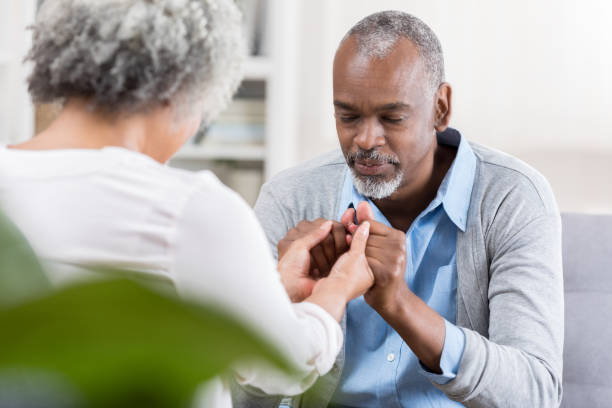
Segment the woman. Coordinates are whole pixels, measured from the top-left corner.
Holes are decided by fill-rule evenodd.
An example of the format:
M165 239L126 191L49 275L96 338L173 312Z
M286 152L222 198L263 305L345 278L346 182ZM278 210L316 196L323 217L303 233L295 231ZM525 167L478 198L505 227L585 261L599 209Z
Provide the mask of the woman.
M294 245L279 263L277 273L263 233L248 206L209 172L192 173L163 166L203 122L209 122L227 104L239 82L243 49L239 14L232 0L45 0L37 18L29 60L34 64L28 87L35 102L63 101L63 111L48 129L21 145L0 148L0 202L50 269L52 279L58 283L87 275L90 267L103 265L136 271L148 277L170 281L183 296L220 305L263 334L295 363L303 377L291 380L244 368L235 376L240 383L257 387L267 393L299 393L330 369L343 341L338 322L348 301L364 293L374 282L363 252L368 230L367 223L354 238L350 251L340 258L329 277L315 281L308 277L309 249L330 234L330 223ZM293 300L302 302L292 304L282 283ZM219 399L213 406L223 406Z

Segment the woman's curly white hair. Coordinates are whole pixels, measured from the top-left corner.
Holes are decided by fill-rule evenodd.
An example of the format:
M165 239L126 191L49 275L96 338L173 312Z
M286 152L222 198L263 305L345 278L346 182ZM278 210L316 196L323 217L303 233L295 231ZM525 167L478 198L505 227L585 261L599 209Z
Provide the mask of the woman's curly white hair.
M33 69L29 79L29 90L35 102L52 102L73 97L88 99L96 108L113 113L142 111L170 102L184 109L203 106L205 121L210 121L227 105L241 80L241 68L245 52L241 15L233 0L44 0L33 28L33 45L26 59L33 62Z

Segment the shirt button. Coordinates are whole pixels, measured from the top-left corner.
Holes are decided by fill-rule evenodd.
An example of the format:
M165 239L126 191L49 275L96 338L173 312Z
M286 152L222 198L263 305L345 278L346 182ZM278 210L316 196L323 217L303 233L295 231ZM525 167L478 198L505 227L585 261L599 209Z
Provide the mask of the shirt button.
M387 361L389 362L393 362L395 358L395 355L393 353L389 353L387 356Z

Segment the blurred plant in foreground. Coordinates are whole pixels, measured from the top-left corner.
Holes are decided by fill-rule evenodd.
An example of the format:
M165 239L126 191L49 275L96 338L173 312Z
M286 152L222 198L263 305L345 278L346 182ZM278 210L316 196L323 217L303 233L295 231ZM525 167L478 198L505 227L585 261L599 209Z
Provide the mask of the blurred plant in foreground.
M187 302L151 289L132 280L117 278L79 283L59 289L53 289L28 245L10 223L0 213L0 407L46 407L73 407L77 408L120 407L176 408L190 406L198 386L226 370L236 361L257 358L289 372L289 365L261 338L215 308Z

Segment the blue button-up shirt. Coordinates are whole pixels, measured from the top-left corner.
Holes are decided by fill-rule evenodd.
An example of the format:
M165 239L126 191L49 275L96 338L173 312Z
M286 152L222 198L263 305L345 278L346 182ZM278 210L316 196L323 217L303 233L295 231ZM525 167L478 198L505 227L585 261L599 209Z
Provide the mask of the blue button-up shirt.
M427 371L396 331L392 328L360 297L350 302L347 307L346 359L339 386L332 399L332 405L343 407L453 407L462 405L449 399L431 384L430 380L443 384L453 379L456 375L465 345L464 333L456 325L457 269L456 262L456 244L458 229L465 231L467 215L475 172L476 158L468 142L460 136L455 140L442 140L446 134L440 134L437 139L442 143L457 146L457 154L434 199L414 221L406 234L407 257L405 279L411 290L445 319L446 335L440 364L443 373L439 375ZM387 219L369 199L360 195L353 185L350 172L346 172L338 218L351 203L355 206L362 201L367 201L372 207L376 221L391 226Z

